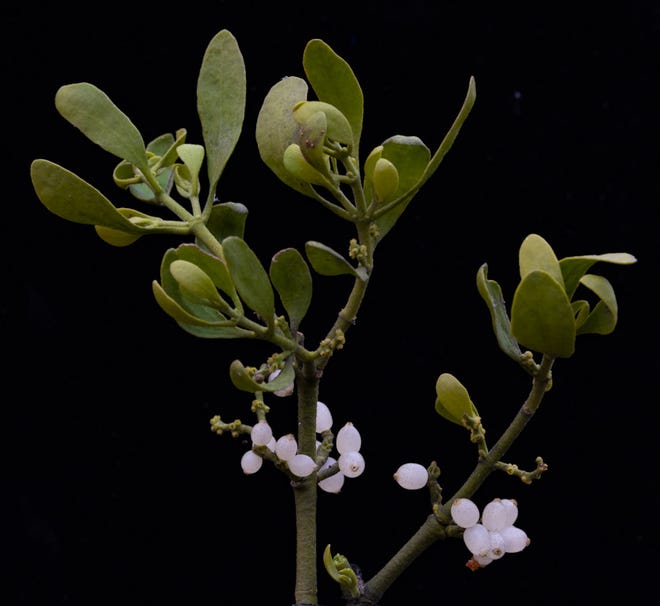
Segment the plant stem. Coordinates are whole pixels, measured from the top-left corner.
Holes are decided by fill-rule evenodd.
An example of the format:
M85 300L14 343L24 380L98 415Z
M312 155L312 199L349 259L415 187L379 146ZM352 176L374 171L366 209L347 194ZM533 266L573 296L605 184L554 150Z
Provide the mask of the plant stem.
M445 528L451 523L450 504L459 497L471 497L494 469L494 465L508 450L537 410L543 398L550 380L550 372L555 359L544 355L538 372L534 378L530 393L513 420L487 455L480 458L475 468L461 488L433 515L429 516L418 530L365 586L362 596L355 602L350 602L356 606L375 606L388 588L418 556L439 539L446 538Z
M317 480L315 472L306 478L293 484L296 521L296 567L295 600L296 604L317 604L316 531ZM313 361L305 361L298 366L296 379L298 399L298 442L300 452L314 458L316 449L316 413L318 397L319 374Z

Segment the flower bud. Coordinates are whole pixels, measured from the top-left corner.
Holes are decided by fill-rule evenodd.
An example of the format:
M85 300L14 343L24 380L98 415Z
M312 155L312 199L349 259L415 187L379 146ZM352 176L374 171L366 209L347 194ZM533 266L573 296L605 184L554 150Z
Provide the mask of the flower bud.
M423 488L428 483L428 472L426 468L420 464L416 463L406 463L399 467L393 476L396 482L402 487L408 490L417 490Z
M390 161L384 158L379 158L375 163L372 176L373 188L379 202L388 201L393 198L399 186L399 174L395 165Z

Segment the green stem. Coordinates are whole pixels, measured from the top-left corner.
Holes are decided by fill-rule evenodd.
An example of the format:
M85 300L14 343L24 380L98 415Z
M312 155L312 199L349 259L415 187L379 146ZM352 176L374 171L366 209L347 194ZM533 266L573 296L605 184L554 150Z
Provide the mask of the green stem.
M317 604L317 573L316 532L317 478L315 472L306 478L293 484L296 521L296 567L295 598L296 604ZM319 377L315 364L309 361L303 361L299 367L296 378L298 401L298 418L299 428L298 437L299 451L315 459L316 446L316 413L318 397Z
M391 585L416 558L438 540L447 537L445 529L451 522L450 508L453 501L460 497L470 498L494 469L495 463L505 454L536 412L543 398L550 380L550 372L554 361L552 357L544 356L538 372L534 378L530 394L509 426L486 456L480 458L475 468L461 488L433 515L428 517L422 526L382 568L379 572L366 583L363 595L356 601L356 606L374 606Z

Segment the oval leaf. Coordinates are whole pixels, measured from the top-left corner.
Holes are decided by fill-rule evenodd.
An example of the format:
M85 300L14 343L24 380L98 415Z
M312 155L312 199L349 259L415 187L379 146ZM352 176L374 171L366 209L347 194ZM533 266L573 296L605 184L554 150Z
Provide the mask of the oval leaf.
M223 311L228 311L230 306L221 298L212 280L205 272L192 262L181 259L177 259L170 264L170 272L181 288L185 295L199 300L204 304L214 307Z
M317 273L328 276L344 275L345 274L354 276L364 280L364 278L355 267L348 262L344 257L329 247L321 243L313 241L309 241L305 243L305 250L308 258L312 266Z
M213 196L218 182L227 162L233 151L241 133L244 118L246 98L246 77L244 61L236 40L228 30L222 30L211 40L204 55L197 83L197 104L207 156L208 175L210 187L209 196Z
M233 282L240 296L247 306L257 313L268 326L274 326L274 293L268 276L257 256L241 238L230 236L223 241L223 248Z
M55 95L55 105L61 115L80 130L92 141L107 151L132 163L145 173L149 171L144 141L139 131L126 115L115 105L105 93L90 83L84 82L61 86Z
M306 76L319 100L330 104L337 108L347 119L351 128L353 139L353 157L359 157L359 144L363 123L364 100L361 87L350 65L342 58L327 44L319 39L312 39L307 43L303 55L303 66Z
M519 250L519 265L521 278L525 278L526 275L537 270L544 271L554 278L560 285L564 286L563 278L559 262L553 250L545 239L536 234L529 234L523 241Z
M628 253L605 253L607 254L576 256L563 258L559 261L565 285L566 291L571 300L577 288L581 278L597 261L623 265L632 264L636 262L636 258L632 255Z
M62 167L47 160L37 159L32 162L31 169L31 177L34 188L39 199L49 210L60 217L73 222L92 225L100 225L135 234L140 234L144 231L126 219L106 197L91 185L73 173Z
M296 331L307 311L310 305L312 296L312 278L307 264L298 251L292 248L288 248L279 252L273 257L270 267L270 278L280 298L289 318L289 322L292 332Z
M527 274L520 283L514 295L511 313L511 331L515 339L522 345L532 350L556 357L570 357L574 352L576 332L575 322L572 308L563 287L548 272L536 270Z

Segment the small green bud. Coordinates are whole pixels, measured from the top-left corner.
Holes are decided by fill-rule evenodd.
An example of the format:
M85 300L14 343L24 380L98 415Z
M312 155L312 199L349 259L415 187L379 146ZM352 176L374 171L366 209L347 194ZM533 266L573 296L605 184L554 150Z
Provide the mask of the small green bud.
M384 158L378 158L375 163L372 178L374 191L378 201L383 202L392 199L399 186L399 174L397 169L393 163Z
M317 185L321 185L328 188L333 186L326 177L306 160L299 145L292 143L286 148L283 158L283 164L287 171L293 176L307 183Z
M312 116L319 111L324 113L327 121L327 138L349 147L353 147L353 133L350 124L344 114L333 105L320 101L301 101L294 105L293 111L294 119L298 124L305 125Z

